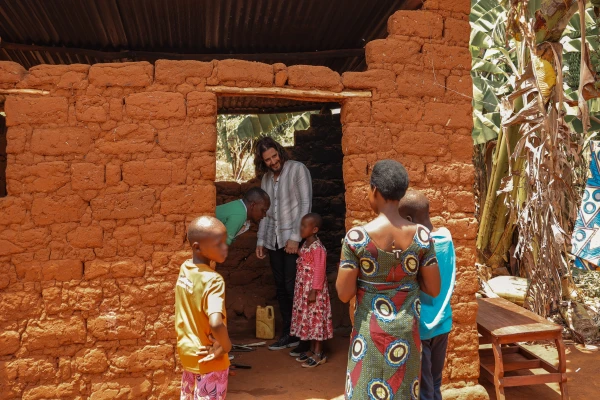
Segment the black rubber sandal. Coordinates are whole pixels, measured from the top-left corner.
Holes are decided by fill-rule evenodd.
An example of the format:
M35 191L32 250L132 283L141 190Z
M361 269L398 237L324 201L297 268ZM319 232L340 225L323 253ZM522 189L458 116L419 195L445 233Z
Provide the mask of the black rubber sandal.
M325 363L326 363L327 359L327 357L323 356L323 353L319 354L314 353L316 354L313 355L319 357L319 358L318 362L315 358L312 357L308 358L305 363L301 364L303 368L313 368Z
M308 354L314 354L313 352L309 350L310 351L302 352L295 360L298 362L304 363L305 362L312 357Z

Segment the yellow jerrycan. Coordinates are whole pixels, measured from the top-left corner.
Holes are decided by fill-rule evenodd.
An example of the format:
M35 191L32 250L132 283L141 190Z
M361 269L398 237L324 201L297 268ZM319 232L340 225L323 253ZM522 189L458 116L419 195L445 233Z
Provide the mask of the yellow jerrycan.
M257 305L256 316L256 337L260 339L273 339L275 335L275 331L274 310L272 306L262 307Z

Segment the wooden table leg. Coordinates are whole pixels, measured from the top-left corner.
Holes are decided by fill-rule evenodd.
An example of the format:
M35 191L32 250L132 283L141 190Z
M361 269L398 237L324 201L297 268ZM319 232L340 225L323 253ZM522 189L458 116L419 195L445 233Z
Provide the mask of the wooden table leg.
M494 376L494 385L495 387L497 400L505 400L503 381L504 375L504 370L502 354L501 346L496 339L492 339L492 347L495 361Z
M567 384L566 365L566 355L565 348L561 335L555 339L556 347L557 347L559 364L558 365L558 371L561 375L561 380L559 384L561 391L562 399L567 400L568 398Z

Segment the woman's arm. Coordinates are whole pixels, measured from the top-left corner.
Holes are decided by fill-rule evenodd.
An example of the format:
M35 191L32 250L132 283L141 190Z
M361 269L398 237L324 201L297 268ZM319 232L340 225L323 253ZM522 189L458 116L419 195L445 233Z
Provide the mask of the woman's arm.
M356 248L348 244L348 238L349 232L343 240L337 279L336 282L336 289L339 298L342 302L347 303L356 295L357 287L357 281L359 274L359 257L356 253Z
M336 283L336 289L339 298L342 302L346 303L356 296L357 287L358 269L356 268L352 269L339 267Z
M420 290L426 294L432 297L437 297L440 292L441 283L439 269L437 263L421 267L418 275L418 279L420 286Z

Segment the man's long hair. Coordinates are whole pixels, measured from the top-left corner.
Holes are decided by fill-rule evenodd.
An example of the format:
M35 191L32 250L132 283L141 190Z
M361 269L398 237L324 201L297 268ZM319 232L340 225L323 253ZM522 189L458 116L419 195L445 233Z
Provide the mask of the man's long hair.
M257 176L261 176L268 172L270 168L268 168L263 160L262 154L269 149L274 148L277 152L279 156L280 160L282 164L286 161L290 159L288 154L284 147L276 141L269 137L264 137L257 142L255 146L254 155L254 161L256 173Z

